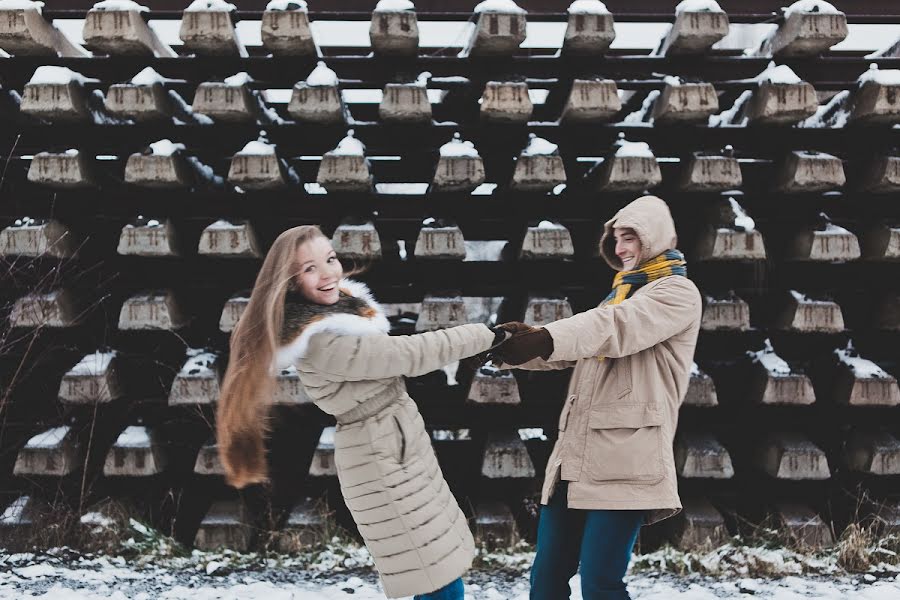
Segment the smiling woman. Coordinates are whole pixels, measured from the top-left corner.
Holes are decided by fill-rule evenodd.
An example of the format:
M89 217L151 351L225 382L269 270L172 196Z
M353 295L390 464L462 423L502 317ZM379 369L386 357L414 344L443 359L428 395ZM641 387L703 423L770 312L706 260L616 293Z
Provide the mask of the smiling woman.
M329 240L323 236L311 239L301 244L297 251L298 272L296 278L296 285L301 295L308 300L317 304L328 305L335 304L339 298L338 284L343 275L343 268Z

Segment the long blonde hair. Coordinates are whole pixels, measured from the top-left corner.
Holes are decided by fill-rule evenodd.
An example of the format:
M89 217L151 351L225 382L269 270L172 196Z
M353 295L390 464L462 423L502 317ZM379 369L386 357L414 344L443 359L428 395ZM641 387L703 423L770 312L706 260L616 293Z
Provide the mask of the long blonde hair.
M216 422L218 450L228 484L238 488L267 481L268 473L265 451L265 439L268 432L267 408L273 394L275 382L272 366L276 350L279 344L283 322L285 297L295 275L297 250L304 242L321 237L326 237L318 226L309 225L292 228L281 233L273 243L257 276L248 305L233 330L230 340L230 356L218 399Z

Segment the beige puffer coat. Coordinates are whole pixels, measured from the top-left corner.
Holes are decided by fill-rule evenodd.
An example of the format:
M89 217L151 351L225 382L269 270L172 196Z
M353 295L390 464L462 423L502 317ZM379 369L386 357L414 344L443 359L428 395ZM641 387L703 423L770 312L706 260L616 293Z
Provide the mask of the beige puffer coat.
M336 416L335 461L343 497L373 558L388 598L433 592L466 573L475 555L474 541L465 517L445 481L417 406L407 393L403 377L421 375L489 349L495 336L485 325L475 324L409 336L388 337L389 325L382 311L364 285L346 280L340 286L354 296L367 299L373 309L370 318L347 314L326 316L309 325L292 344L279 350L278 364L295 364L308 395L323 411Z
M686 392L701 319L701 297L694 283L684 276L668 276L640 287L630 298L619 304L598 307L545 326L553 338L554 350L547 360L535 359L516 368L539 370L575 367L559 421L559 435L546 469L541 503L547 504L559 479L568 481L568 507L586 509L648 510L647 524L676 514L681 509L672 448L679 408ZM649 195L630 203L606 223L600 249L608 264L619 271L623 265L614 252L613 228L634 228L642 244L641 263L676 246L675 226L665 202Z

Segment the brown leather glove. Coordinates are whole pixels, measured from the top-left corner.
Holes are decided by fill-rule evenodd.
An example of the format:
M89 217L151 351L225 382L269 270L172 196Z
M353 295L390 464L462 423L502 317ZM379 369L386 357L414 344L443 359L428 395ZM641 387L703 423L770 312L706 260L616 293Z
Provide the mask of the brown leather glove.
M509 365L518 365L539 357L546 359L553 353L554 346L552 336L545 328L535 328L519 323L509 323L498 326L507 330L507 326L514 327L519 331L493 351L493 358Z

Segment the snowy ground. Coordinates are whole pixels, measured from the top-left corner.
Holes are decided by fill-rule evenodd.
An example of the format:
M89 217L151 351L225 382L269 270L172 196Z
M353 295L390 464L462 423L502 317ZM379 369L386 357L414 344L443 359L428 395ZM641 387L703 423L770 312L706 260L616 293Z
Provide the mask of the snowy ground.
M371 571L367 569L346 573L330 574L287 567L237 570L221 574L215 564L200 568L174 568L149 565L142 567L131 566L122 558L82 558L61 553L54 555L0 555L0 600L30 598L53 600L149 600L158 598L168 600L369 600L384 598ZM857 576L805 577L792 576L776 579L721 579L640 573L627 579L632 598L647 600L704 600L718 598L769 598L773 600L786 600L816 598L826 600L895 600L900 598L900 575L890 574ZM498 571L494 573L478 569L467 576L467 598L474 600L528 600L527 572ZM576 577L572 582L574 600L582 599Z

